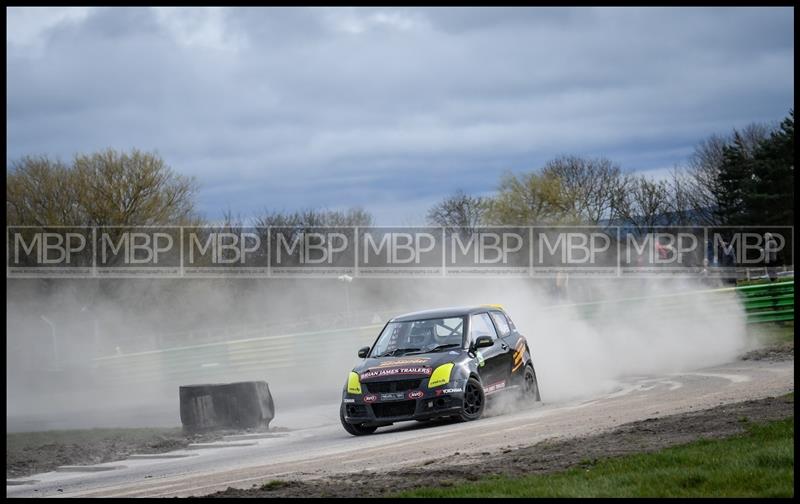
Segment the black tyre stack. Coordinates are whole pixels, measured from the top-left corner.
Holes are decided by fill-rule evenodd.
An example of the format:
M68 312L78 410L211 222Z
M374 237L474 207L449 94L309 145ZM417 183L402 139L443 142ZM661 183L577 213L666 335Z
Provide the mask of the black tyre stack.
M180 408L180 417L185 431L194 432L228 428L238 429L259 428L267 428L275 415L274 404L268 385L265 381L250 381L225 384L208 384L179 386Z

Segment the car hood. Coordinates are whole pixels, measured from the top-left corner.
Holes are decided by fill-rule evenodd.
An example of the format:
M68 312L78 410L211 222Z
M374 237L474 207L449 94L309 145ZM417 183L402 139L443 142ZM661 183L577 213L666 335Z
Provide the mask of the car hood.
M454 350L394 357L367 358L352 370L359 375L361 382L393 380L404 378L428 377L438 365L456 361L464 351L459 348Z

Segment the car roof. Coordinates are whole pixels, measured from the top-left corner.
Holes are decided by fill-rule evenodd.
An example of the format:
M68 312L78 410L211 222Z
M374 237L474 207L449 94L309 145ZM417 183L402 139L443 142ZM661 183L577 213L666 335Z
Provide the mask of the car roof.
M504 311L498 305L481 305L479 306L470 306L454 307L435 309L413 312L397 316L391 319L390 322L403 322L417 320L440 318L457 317L492 311Z

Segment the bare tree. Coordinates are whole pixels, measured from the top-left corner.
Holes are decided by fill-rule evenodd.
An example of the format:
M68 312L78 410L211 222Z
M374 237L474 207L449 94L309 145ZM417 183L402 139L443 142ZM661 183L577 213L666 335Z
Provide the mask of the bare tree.
M429 209L427 217L430 224L438 226L460 228L472 231L483 222L487 207L487 201L481 197L468 195L461 190L457 190L455 194L444 199Z
M343 228L356 227L369 227L373 225L373 217L369 212L359 207L352 207L345 210L333 210L307 209L290 212L271 210L265 210L261 215L254 219L255 226L262 228L259 233L264 241L266 241L269 227L278 228L280 233L288 240L294 241L313 228L326 226ZM304 248L304 244L301 239L297 245L302 255Z
M724 150L726 146L732 143L734 137L738 135L746 153L752 156L759 144L768 138L774 127L761 123L752 123L739 130L734 130L731 134L724 136L712 135L698 143L689 159L685 173L680 176L680 186L682 193L683 203L691 208L692 220L694 224L714 225L719 224L717 217L713 211L719 204L715 195L720 193L719 174L724 158Z
M175 173L156 153L143 152L135 149L129 153L108 149L97 153L76 155L71 166L45 157L25 157L13 163L7 174L7 218L9 223L20 225L134 225L186 224L197 222L194 199L197 189L195 179Z
M576 156L561 156L547 163L542 171L543 175L553 175L559 179L561 194L559 199L566 205L568 218L576 223L585 223L596 224L605 219L609 220L615 218L614 211L613 198L624 182L619 166L605 158L583 158Z
M373 225L373 216L367 211L359 207L352 207L345 210L329 211L324 212L323 221L329 226L337 226L346 227L351 226L368 227Z
M369 212L359 207L352 207L345 210L330 210L308 209L290 212L271 210L266 210L254 220L256 226L269 227L295 228L299 230L321 226L348 227L355 226L368 227L373 225L373 217Z
M694 186L694 181L690 175L679 167L675 166L670 172L667 182L667 188L669 192L669 209L674 225L690 226L699 225L704 222L703 217L697 206L696 195L696 190Z
M656 226L674 224L671 214L671 200L668 182L661 180L653 180L644 175L627 175L625 179L625 183L615 195L614 200L615 210L623 224L631 226L638 232L642 232Z
M83 196L82 206L86 209L89 222L96 225L109 224L132 225L189 224L197 221L194 206L194 196L197 190L195 179L175 173L157 153L148 153L134 149L129 153L109 149L92 154L75 156L74 169L78 185Z
M518 175L507 173L503 177L495 197L489 200L486 215L487 222L491 224L504 225L531 225L560 222L567 213L567 206L562 199L562 192L560 180L553 173L544 174L534 172Z
M11 225L59 226L84 224L87 219L85 209L80 205L81 197L73 172L70 167L58 160L52 160L45 156L27 156L13 162L6 175L7 189L7 223Z

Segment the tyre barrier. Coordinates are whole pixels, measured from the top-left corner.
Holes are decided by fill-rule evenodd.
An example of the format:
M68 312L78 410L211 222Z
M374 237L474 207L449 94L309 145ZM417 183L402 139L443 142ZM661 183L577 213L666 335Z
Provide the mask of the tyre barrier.
M196 432L228 428L242 429L247 428L267 428L275 415L274 405L267 381L248 381L225 384L209 384L180 386L179 390L181 422L185 431Z

